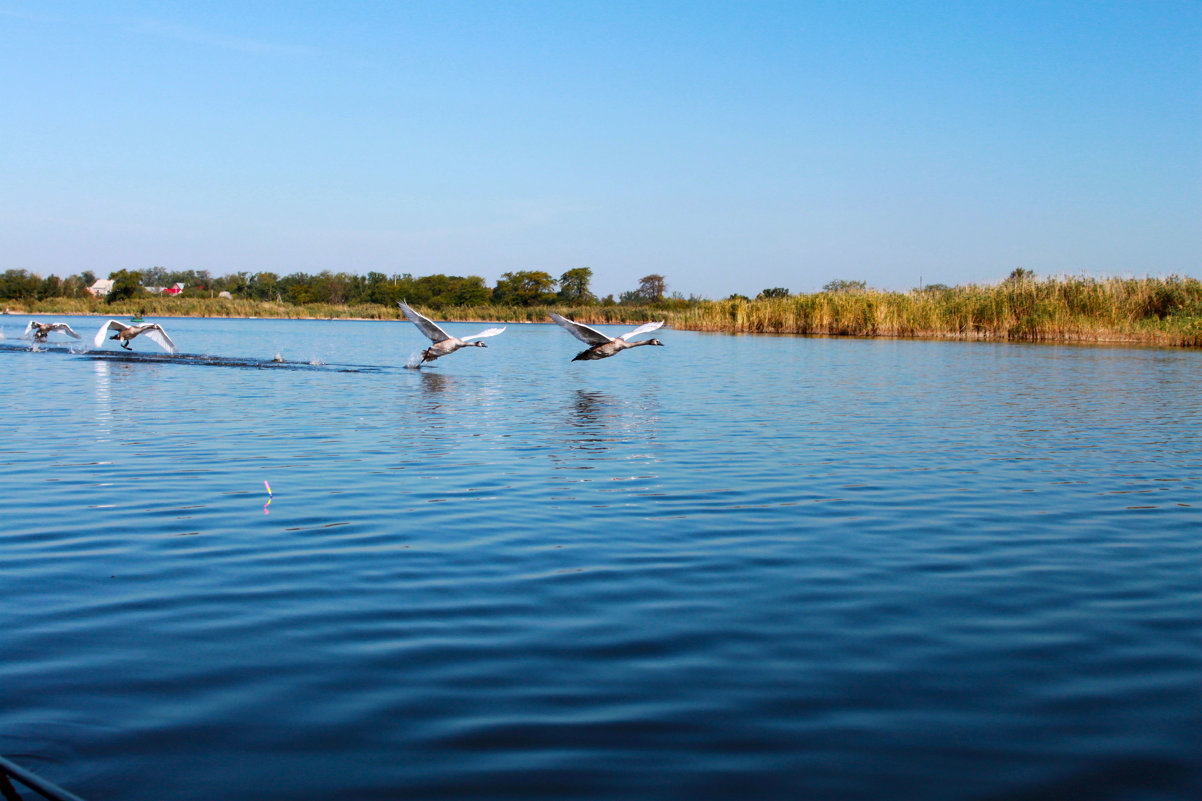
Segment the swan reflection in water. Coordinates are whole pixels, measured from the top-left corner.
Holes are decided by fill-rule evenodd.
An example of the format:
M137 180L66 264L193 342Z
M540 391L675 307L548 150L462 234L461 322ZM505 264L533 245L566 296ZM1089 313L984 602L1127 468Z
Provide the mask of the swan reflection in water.
M114 411L112 403L111 372L112 366L108 361L97 360L93 362L93 375L95 379L95 391L94 395L95 411L93 416L96 424L96 431L99 442L108 442L112 435L112 419Z
M114 436L114 432L135 431L142 427L144 410L152 401L153 392L146 390L155 388L155 381L151 377L158 375L158 365L133 363L106 359L97 359L92 362L96 431L101 441L107 441Z
M421 380L420 385L424 395L436 396L445 392L454 385L451 377L442 373L427 371L419 373Z
M608 451L617 445L630 442L651 442L657 438L659 415L655 405L641 398L627 399L603 391L577 389L572 396L565 415L566 421L565 432L570 435L564 440L570 449L598 452Z
M435 372L421 371L416 373L417 382L416 399L411 388L405 391L398 399L397 410L401 417L396 431L407 442L415 438L426 439L431 433L441 438L449 428L451 420L454 416L455 394L455 382L453 377Z
M390 438L397 453L399 467L418 469L435 481L431 486L452 486L462 479L472 486L483 480L484 473L464 477L458 472L473 459L486 459L492 477L502 472L509 459L497 455L521 440L514 432L512 409L506 406L498 383L492 379L422 370L409 372L395 395L395 424L391 427Z
M569 436L566 440L568 447L577 450L602 452L608 450L615 437L609 435L610 420L618 416L613 410L618 402L616 398L604 392L578 389L574 394L567 418Z
M414 373L417 383L416 410L410 384L405 390L406 398L400 399L400 408L406 416L406 425L424 428L465 428L465 420L474 424L466 427L485 431L493 419L504 410L497 385L493 382L432 371L422 370Z

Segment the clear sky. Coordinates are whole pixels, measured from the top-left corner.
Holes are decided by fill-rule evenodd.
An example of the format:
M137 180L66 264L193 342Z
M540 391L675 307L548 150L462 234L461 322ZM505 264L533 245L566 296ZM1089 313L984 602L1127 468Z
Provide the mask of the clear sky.
M1199 275L1202 264L1202 1L1004 2L614 2L106 2L0 2L0 268L61 275L163 266L171 270L479 274L491 285L505 271L592 268L600 295L634 289L641 275L664 274L671 292L717 297L778 287L811 292L836 277L887 289L999 280L1020 265L1041 275Z

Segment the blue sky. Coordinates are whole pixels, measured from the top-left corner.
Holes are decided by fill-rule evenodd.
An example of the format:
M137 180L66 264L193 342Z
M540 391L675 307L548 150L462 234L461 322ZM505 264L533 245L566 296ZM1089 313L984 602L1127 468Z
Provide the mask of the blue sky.
M1199 275L1202 268L1202 3L1198 2L356 2L0 2L0 268L61 275L152 267L281 273L332 271L480 275L491 285L506 270L593 268L599 294L633 289L644 274L663 273L671 291L717 298L779 286L809 292L836 277L902 290L924 283L993 282L1021 265L1042 275Z

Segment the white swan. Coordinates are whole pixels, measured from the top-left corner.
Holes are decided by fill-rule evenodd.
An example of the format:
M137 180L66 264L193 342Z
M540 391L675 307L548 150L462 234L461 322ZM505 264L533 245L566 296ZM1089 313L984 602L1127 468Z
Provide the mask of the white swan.
M69 325L62 323L40 323L30 319L20 338L27 339L31 338L37 342L42 342L46 340L49 334L55 331L61 331L68 336L77 339L82 339L79 335L71 329Z
M576 355L573 360L595 360L610 357L623 350L644 345L660 346L664 344L657 339L652 339L634 342L628 341L630 337L656 330L663 326L665 321L647 323L617 337L611 337L588 326L570 320L553 312L549 314L553 321L590 347Z
M98 331L93 340L94 347L102 347L107 334L110 330L117 332L108 339L119 341L122 348L130 350L129 341L138 336L144 334L150 339L169 353L176 354L178 350L175 344L166 333L158 324L150 323L134 326L127 325L119 321L110 319Z
M460 338L449 335L431 320L420 314L403 302L398 302L398 305L407 318L412 321L423 334L431 340L433 344L420 353L420 360L416 352L410 359L408 366L412 368L418 368L423 364L447 355L467 346L486 347L485 343L475 340L498 335L505 331L507 327L491 328L471 336Z

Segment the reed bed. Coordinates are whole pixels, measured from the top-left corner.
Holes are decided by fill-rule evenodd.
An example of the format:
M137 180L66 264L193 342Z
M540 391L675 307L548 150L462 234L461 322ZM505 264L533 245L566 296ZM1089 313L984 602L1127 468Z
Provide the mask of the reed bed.
M92 298L59 298L40 300L11 300L4 305L8 313L25 315L52 314L91 315L123 319L139 314L147 318L189 317L319 319L406 320L398 307L375 304L309 304L301 305L236 298L144 298L123 300L111 304ZM602 324L640 323L664 318L664 312L653 307L603 306L568 307L556 306L453 306L436 310L416 305L417 309L437 320L524 323L550 323L549 312L554 311L585 323Z
M437 320L521 323L548 322L552 310L587 324L635 324L664 318L674 328L702 331L868 337L895 337L1040 342L1099 342L1202 347L1202 282L1194 278L1172 276L1168 278L1120 279L1062 278L1010 280L997 285L968 285L935 290L904 292L862 291L803 294L774 299L702 301L667 310L651 306L524 307L484 305L421 310ZM379 305L290 304L242 299L154 297L125 300L111 304L91 298L54 298L41 301L8 301L9 312L25 314L85 314L123 318L139 313L146 317L213 317L404 320L399 308Z
M869 337L899 337L1042 342L1111 342L1202 347L1202 281L1174 276L1166 279L1094 279L1082 278L1011 281L991 286L970 285L932 291L892 292L868 291L807 294L776 299L709 301L669 316L673 326L690 330Z

